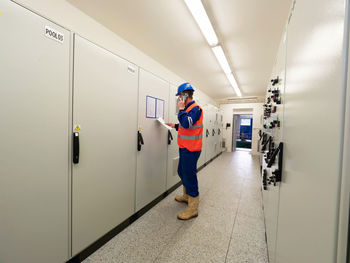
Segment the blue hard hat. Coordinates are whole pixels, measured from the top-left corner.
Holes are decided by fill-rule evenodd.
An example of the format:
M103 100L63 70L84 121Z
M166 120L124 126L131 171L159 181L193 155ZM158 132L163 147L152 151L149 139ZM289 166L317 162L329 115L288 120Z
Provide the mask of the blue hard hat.
M176 96L179 96L181 92L182 92L186 90L190 90L194 91L194 90L191 84L187 82L182 84L178 87L178 90Z

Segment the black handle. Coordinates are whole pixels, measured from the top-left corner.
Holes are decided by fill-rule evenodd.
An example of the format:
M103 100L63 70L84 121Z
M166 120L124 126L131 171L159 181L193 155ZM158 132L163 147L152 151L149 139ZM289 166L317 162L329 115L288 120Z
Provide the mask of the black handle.
M267 165L268 168L271 168L275 161L275 159L278 153L278 168L276 169L272 172L273 176L270 177L270 183L273 183L274 186L276 186L276 183L282 181L282 176L283 152L283 143L281 142L277 148L273 153Z
M138 151L142 151L141 150L142 145L144 145L144 143L142 135L140 131L138 131L138 146L137 147Z
M78 164L79 162L80 147L79 142L79 134L80 133L77 132L73 133L73 162L74 164Z
M265 142L262 147L262 152L265 151L267 146L270 142L271 140L272 142L272 137L270 136Z
M206 129L206 136L207 138L210 134L208 129Z
M218 130L218 135L222 134L221 133L221 130L219 128Z
M212 130L212 136L216 135L215 134L215 130L213 128Z
M170 145L172 140L173 140L173 138L172 134L170 130L168 130L168 145Z
M263 171L263 189L266 190L267 190L267 172L265 168Z

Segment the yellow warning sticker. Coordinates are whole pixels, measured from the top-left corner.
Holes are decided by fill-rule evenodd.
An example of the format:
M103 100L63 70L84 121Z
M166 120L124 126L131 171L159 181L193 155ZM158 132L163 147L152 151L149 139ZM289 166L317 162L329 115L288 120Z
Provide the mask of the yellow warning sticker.
M1 10L0 12L0 16L2 14Z
M75 124L74 131L77 132L81 131L81 127L78 123L76 126Z

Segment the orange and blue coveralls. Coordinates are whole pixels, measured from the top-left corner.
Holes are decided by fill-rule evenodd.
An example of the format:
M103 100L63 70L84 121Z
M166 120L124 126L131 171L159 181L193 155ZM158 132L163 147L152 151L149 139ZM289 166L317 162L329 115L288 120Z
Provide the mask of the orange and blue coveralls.
M179 111L178 116L179 124L176 124L175 127L178 132L179 157L178 173L181 179L183 184L186 188L186 193L191 196L195 197L199 195L198 187L197 172L197 163L200 156L202 145L203 121L203 112L199 105L198 105L193 101L186 105L184 110Z

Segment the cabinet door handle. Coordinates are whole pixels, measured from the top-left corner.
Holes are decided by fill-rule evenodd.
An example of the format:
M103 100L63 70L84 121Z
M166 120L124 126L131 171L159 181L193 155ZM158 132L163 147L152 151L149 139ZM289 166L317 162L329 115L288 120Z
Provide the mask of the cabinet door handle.
M142 145L144 145L144 141L142 135L140 131L138 131L138 143L137 147L138 151L141 151Z
M73 133L73 162L74 164L78 164L79 162L80 149L79 138L79 134L80 133L77 132Z
M170 145L172 140L173 140L173 138L172 134L170 130L168 130L168 145Z

